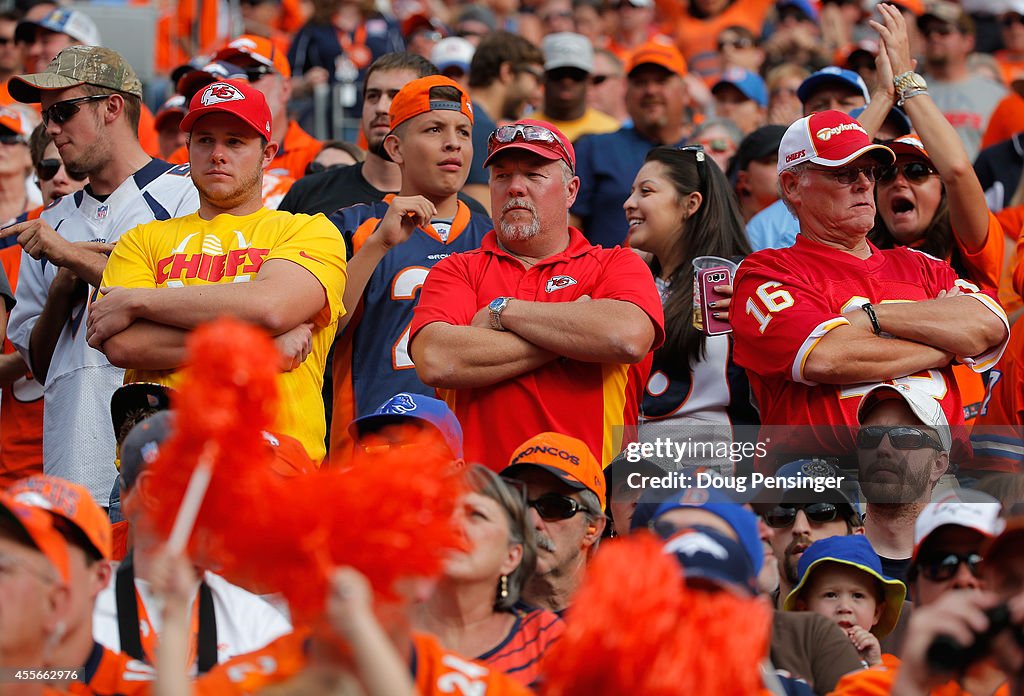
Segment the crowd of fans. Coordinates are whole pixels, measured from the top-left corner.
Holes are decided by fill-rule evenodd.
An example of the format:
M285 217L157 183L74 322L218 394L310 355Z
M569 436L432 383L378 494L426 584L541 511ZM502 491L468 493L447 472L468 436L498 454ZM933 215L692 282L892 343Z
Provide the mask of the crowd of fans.
M1024 125L1024 4L1016 0L518 0L461 3L448 0L254 0L159 5L154 33L156 77L145 84L88 7L16 0L0 16L0 328L0 694L627 694L1012 694L1024 692L1024 362Z

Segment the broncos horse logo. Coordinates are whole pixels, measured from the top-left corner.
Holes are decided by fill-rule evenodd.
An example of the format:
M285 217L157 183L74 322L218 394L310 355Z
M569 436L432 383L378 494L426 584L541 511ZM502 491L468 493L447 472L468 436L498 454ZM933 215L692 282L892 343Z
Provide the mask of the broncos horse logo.
M407 414L417 409L417 405L412 395L405 393L399 393L390 399L382 413L401 415Z

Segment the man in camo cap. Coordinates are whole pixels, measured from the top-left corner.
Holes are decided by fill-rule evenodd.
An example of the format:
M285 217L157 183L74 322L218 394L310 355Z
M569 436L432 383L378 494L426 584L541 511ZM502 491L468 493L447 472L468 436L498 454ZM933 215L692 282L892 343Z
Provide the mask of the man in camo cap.
M89 176L89 186L72 196L66 196L42 213L41 218L5 228L0 237L13 237L33 259L47 259L47 264L23 264L18 282L19 312L11 314L8 335L44 386L44 472L87 486L97 503L105 507L116 476L114 439L108 418L111 395L123 383L123 373L88 346L84 327L88 317L87 286L99 287L110 244L124 232L142 223L190 214L198 208L198 197L185 166L174 166L150 158L139 144L137 132L141 105L142 85L129 63L115 51L95 46L76 45L63 49L43 72L13 77L8 88L17 101L41 104L43 121L68 171Z

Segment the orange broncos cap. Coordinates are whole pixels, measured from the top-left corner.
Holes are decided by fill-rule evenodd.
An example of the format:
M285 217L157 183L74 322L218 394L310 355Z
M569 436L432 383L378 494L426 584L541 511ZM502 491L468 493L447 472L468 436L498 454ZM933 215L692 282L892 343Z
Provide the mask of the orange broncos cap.
M82 486L57 477L40 474L20 480L8 489L8 493L20 504L31 507L45 510L55 516L63 518L80 530L103 559L108 560L112 559L112 529L108 517L94 501L87 489Z
M602 511L606 506L606 483L601 465L583 441L563 434L552 432L546 432L529 439L516 449L502 475L508 475L511 468L527 465L537 466L551 473L570 486L579 489L589 489L597 495Z

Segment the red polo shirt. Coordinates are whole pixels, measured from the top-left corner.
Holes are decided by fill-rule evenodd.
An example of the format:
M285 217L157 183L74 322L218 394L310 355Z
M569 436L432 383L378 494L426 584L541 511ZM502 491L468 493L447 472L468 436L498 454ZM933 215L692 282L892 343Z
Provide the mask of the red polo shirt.
M482 463L496 471L504 468L516 447L541 432L553 431L580 438L606 466L628 441L635 439L639 405L650 368L651 354L635 365L590 363L562 358L518 377L488 387L439 391L462 423L466 461ZM426 277L411 327L411 342L422 328L434 322L468 326L476 312L501 295L534 302L571 302L582 296L631 302L645 311L655 326L654 350L664 341L662 304L649 269L635 252L621 247L605 248L591 245L578 230L571 228L568 248L528 268L499 247L493 230L485 236L480 249L452 255L437 263Z

